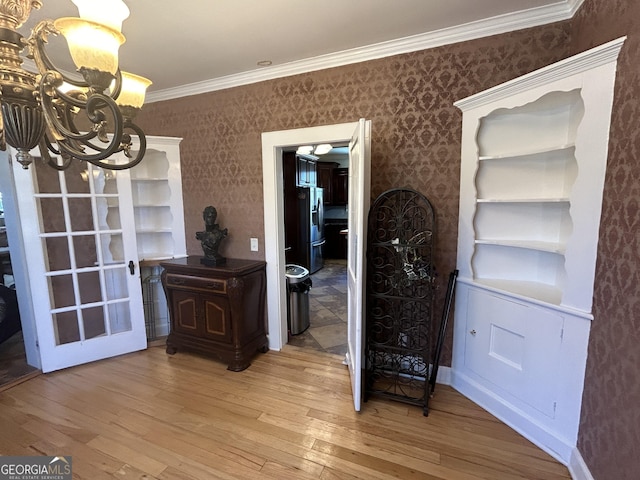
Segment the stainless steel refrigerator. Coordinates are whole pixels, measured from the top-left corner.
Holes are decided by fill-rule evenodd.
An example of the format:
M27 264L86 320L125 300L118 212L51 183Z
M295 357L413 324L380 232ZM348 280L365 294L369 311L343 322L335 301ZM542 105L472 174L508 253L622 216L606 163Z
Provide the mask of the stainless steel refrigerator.
M301 262L312 274L322 268L324 263L323 254L325 241L324 224L324 213L323 188L307 187L302 187L298 189L298 195L300 218L300 233L299 243L302 247L302 255Z

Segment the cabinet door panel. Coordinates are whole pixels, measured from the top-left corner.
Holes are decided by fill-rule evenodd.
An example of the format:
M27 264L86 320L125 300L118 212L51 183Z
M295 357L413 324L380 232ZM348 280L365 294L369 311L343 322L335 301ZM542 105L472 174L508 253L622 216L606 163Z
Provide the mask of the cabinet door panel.
M197 315L195 298L190 297L179 300L174 300L175 306L175 310L178 314L175 324L176 330L191 334L195 333L198 329Z
M228 302L224 297L205 297L203 301L204 305L203 310L203 317L204 336L215 340L227 342L231 340L231 315Z
M334 170L333 179L333 205L344 205L348 204L348 192L349 172L347 168L338 168Z
M175 321L173 323L175 330L178 332L190 334L195 334L198 329L197 320L197 309L196 296L187 292L175 291L173 293L173 310L176 315Z
M333 183L332 185L333 171L337 164L329 162L318 162L316 166L317 176L317 186L324 189L323 201L325 205L333 203Z
M551 374L559 363L564 321L562 315L549 310L510 300L506 298L477 290L470 290L467 314L467 333L465 353L465 365L476 374L536 409L551 418L555 415L555 405L558 395L556 382Z

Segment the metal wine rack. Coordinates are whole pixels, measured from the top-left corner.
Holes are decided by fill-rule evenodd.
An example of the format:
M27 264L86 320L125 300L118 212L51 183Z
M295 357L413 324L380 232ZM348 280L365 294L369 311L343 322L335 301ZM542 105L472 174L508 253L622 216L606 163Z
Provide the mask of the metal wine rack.
M413 404L422 406L424 415L428 414L431 331L434 309L435 272L433 265L433 253L436 229L433 209L427 198L414 190L404 188L388 190L379 196L370 209L368 220L366 337L365 346L365 400L371 395L378 395Z

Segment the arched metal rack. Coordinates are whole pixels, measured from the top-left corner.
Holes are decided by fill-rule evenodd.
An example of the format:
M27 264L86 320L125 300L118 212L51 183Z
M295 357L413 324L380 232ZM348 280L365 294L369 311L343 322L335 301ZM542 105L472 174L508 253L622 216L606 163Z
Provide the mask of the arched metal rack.
M365 349L365 400L371 395L379 395L423 407L424 415L428 414L430 355L431 335L434 311L435 272L433 258L436 230L434 210L428 198L416 191L404 187L383 192L373 203L368 216L367 281L367 307Z

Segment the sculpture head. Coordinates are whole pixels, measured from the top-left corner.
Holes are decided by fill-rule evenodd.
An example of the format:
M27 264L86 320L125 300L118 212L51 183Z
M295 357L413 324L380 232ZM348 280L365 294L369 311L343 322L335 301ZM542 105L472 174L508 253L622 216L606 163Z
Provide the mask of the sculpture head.
M217 217L217 211L215 207L211 206L207 206L203 211L203 218L205 222L205 225L209 226L210 225L214 225Z

